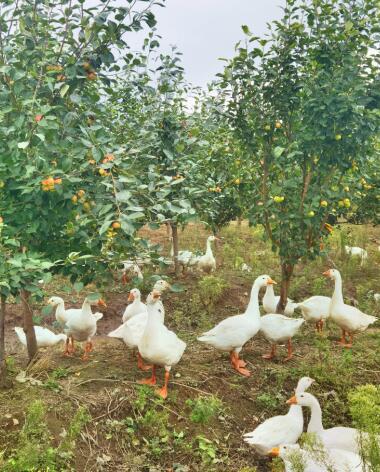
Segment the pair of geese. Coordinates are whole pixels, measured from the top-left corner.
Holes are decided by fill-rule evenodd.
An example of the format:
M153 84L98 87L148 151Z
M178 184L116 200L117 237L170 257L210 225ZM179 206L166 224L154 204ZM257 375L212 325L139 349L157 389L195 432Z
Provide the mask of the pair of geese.
M287 414L270 418L258 426L255 430L244 435L244 441L250 445L261 455L279 456L283 459L286 472L294 472L299 469L293 466L294 462L298 464L301 458L304 472L325 472L330 469L339 472L365 472L360 457L360 445L367 435L353 428L340 426L327 429L324 429L322 421L322 410L316 397L306 391L315 380L308 377L304 377L299 380L294 396L286 402L291 405ZM316 454L301 449L297 442L302 434L304 425L302 407L308 407L311 411L311 416L306 432L313 434L315 443L312 448L317 450Z
M103 306L107 306L101 298L95 299L85 298L81 308L74 308L66 309L64 301L61 297L52 297L48 300L48 304L56 308L56 319L64 329L65 333L56 334L47 328L40 326L34 326L37 345L39 347L49 347L63 341L66 344L64 354L68 356L74 354L74 340L80 342L86 342L82 359L87 361L89 353L93 350L92 338L96 333L97 327L97 323L103 316L102 312L92 313L91 305ZM26 336L22 327L14 327L15 331L21 343L27 346Z

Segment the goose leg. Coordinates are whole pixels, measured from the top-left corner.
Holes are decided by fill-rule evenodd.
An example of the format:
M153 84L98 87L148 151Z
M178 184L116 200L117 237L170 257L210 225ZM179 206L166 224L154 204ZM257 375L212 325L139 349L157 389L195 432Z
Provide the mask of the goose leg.
M157 389L156 392L156 393L164 399L166 399L168 395L167 389L170 375L170 373L169 371L165 371L165 380L164 385L161 389Z
M287 349L288 355L284 360L285 362L288 361L293 358L293 352L291 339L288 339L287 345Z
M322 334L324 324L324 320L322 318L319 323L320 325L320 331Z
M342 336L340 340L339 342L338 340L338 344L343 345L343 347L346 343L346 332L343 328L342 331Z
M85 345L84 353L82 357L83 362L84 361L87 361L89 358L89 353L93 351L93 345L91 341L87 341Z
M137 353L138 359L137 365L140 370L146 371L152 369L152 365L148 365L144 363L143 358L142 358L140 353L139 352Z
M262 355L262 358L265 359L270 360L274 358L276 353L276 344L273 344L271 350L272 351L268 354L266 354Z
M232 366L236 371L245 376L250 376L251 374L248 370L244 368L246 365L245 361L239 359L239 355L234 351L230 351L230 358Z
M72 337L73 336L68 336L66 340L65 347L64 355L67 356L72 356L74 352L74 341Z
M156 378L155 371L156 367L154 364L152 367L152 374L151 378L143 379L138 381L139 384L148 385L152 385L152 386L156 384Z
M343 343L343 347L348 348L352 348L353 342L353 334L351 333L346 333L348 334L350 338L350 342L348 344L346 341L344 345Z

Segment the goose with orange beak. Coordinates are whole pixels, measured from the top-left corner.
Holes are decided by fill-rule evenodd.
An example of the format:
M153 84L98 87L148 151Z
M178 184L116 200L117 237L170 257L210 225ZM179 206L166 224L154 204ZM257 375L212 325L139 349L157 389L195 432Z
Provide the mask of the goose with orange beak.
M298 392L286 402L287 404L310 408L311 412L310 420L307 429L307 433L314 433L327 449L335 448L340 449L358 454L360 454L360 444L368 439L368 435L365 433L360 433L357 429L349 427L344 427L340 426L327 429L324 429L322 421L322 411L319 403L316 397L307 392Z
M248 377L252 374L246 367L246 362L239 358L239 354L243 347L252 337L256 335L260 328L260 314L258 298L259 290L269 284L273 284L274 282L269 275L262 275L257 278L252 286L250 300L247 308L244 314L231 316L222 321L209 331L204 333L197 339L219 350L229 352L232 367L240 374Z
M326 449L322 451L318 450L304 450L297 444L283 444L278 447L272 448L269 454L273 457L279 457L283 460L286 472L295 472L301 470L304 472L325 472L329 471L342 472L360 472L364 471L360 457L356 454L336 449Z
M133 288L130 292L128 297L128 301L131 302L125 309L122 319L123 323L142 312L146 312L146 306L141 300L141 291L137 288Z
M133 349L137 348L140 340L144 332L148 319L147 306L142 303L144 310L127 319L123 324L108 334L109 337L122 339L127 346ZM161 279L154 283L154 289L160 293L161 293L171 287L167 281ZM163 324L165 317L165 310L162 301L158 298L156 305L160 322ZM145 364L139 352L137 354L138 360L137 365L140 370L150 370L152 366ZM135 297L135 294L130 294L130 298ZM132 292L138 289L133 289Z
M270 454L271 449L278 446L283 443L296 443L303 432L303 415L301 406L292 405L286 415L279 415L266 420L249 433L244 434L244 441L253 447L258 454L262 455L266 455ZM314 380L308 377L302 377L299 381L296 388L296 392L303 392L310 387Z
M156 368L160 366L165 368L165 379L164 386L156 392L163 398L166 399L168 394L168 386L171 368L179 362L186 348L186 343L179 339L175 333L171 331L161 322L159 310L160 291L154 290L148 295L147 304L148 319L142 336L138 344L138 350L143 359L146 360L152 364L152 376L139 382L148 385L156 386Z
M333 280L335 284L330 306L330 318L342 329L342 336L339 342L343 347L351 348L353 343L353 338L355 333L361 332L368 328L368 326L376 322L378 318L364 313L355 307L344 303L342 288L342 278L340 272L336 269L329 269L323 273L323 275ZM349 336L349 342L347 339Z
M91 310L91 305L95 305L103 307L106 307L105 302L100 298L93 300L88 297L86 297L81 310L71 315L67 321L65 327L65 332L67 336L65 355L72 355L74 351L74 340L80 342L86 342L82 360L88 360L89 354L93 349L92 339L96 333L97 327L97 321L102 318L103 314L100 312L93 314Z

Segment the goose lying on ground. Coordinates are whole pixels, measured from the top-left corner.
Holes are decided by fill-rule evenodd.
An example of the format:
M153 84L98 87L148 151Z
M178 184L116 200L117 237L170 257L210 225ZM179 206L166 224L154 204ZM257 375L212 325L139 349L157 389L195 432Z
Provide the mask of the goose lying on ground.
M67 337L64 333L56 334L47 328L40 326L34 326L35 335L37 343L37 347L47 347L52 346L60 342L66 342ZM17 335L20 342L25 346L27 345L26 336L23 328L19 327L15 327L14 329Z

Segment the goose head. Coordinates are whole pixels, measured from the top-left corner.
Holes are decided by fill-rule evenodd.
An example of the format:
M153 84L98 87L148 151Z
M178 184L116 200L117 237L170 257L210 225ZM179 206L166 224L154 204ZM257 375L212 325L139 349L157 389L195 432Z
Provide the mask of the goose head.
M297 393L286 402L287 404L294 405L298 405L303 406L310 407L313 405L314 401L314 397L310 393L304 392L299 392L301 393Z
M60 297L56 296L52 296L46 303L54 307L64 303L64 300Z
M302 377L299 381L297 385L296 392L303 392L309 388L315 380L309 377Z
M334 269L330 269L324 272L323 271L323 275L329 278L334 280L339 277L340 274L338 270Z
M166 280L160 279L154 284L153 291L163 292L164 291L172 287L171 286Z
M141 293L139 289L135 288L133 288L130 292L128 297L128 301L136 301L134 300L140 301L141 297Z
M284 459L285 458L289 455L299 453L300 451L300 446L297 444L283 444L278 447L274 447L269 451L269 455L273 457L280 457Z
M263 287L270 285L276 284L276 283L269 275L263 274L265 275L261 275L255 280L254 285L258 285L260 288Z

